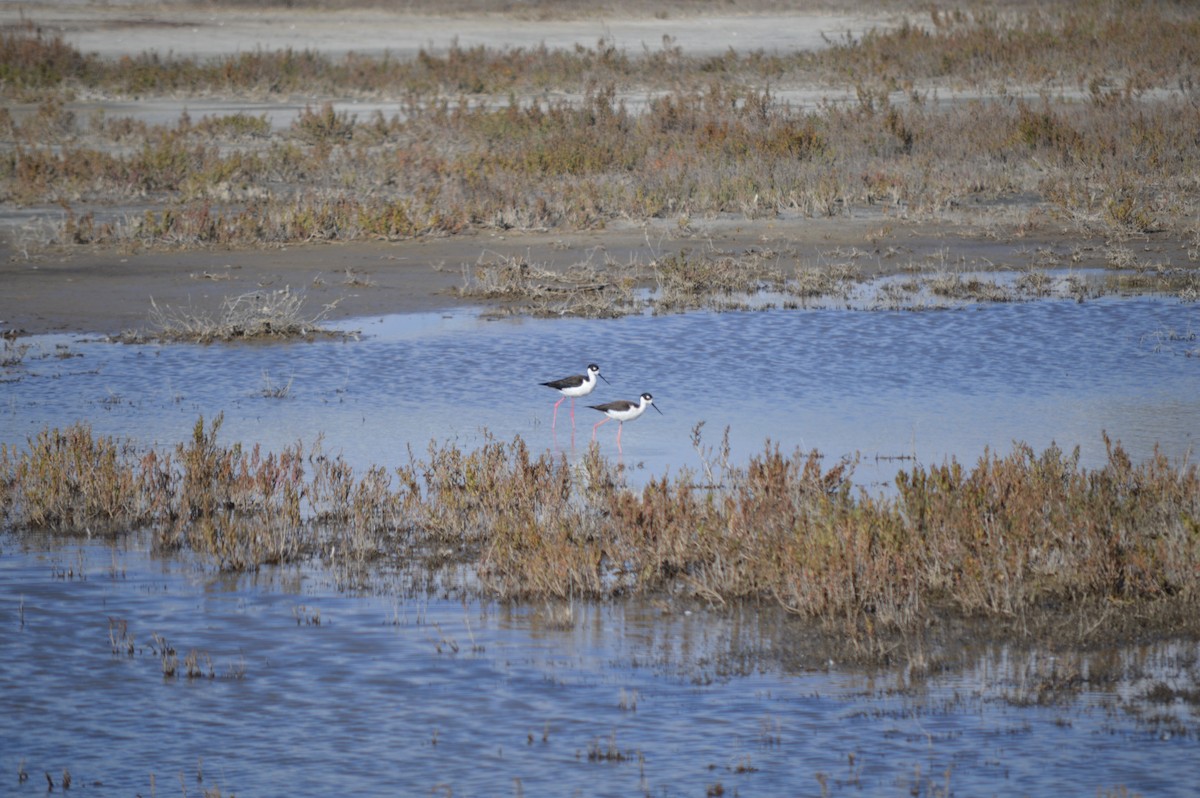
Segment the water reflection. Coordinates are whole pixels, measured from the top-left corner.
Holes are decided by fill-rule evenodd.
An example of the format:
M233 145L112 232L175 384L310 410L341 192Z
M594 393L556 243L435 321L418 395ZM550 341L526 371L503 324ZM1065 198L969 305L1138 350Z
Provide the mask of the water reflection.
M219 787L223 793L317 795L356 793L704 794L719 785L728 794L898 794L948 788L958 793L1088 794L1119 787L1154 795L1190 795L1199 781L1195 702L1146 700L1159 685L1195 685L1196 648L1164 645L1089 656L986 650L945 675L815 669L785 655L797 638L785 620L753 607L741 615L661 603L503 607L454 600L453 578L416 589L381 575L359 596L324 570L294 567L230 576L178 560L151 559L133 537L110 544L2 537L0 549L0 777L17 794L41 793L66 770L93 795L163 794ZM245 346L122 346L51 335L33 340L21 359L3 366L0 442L18 444L42 428L88 421L96 431L166 446L187 440L197 417L225 414L224 439L283 446L319 438L359 467L403 463L433 438L475 447L489 433L578 456L591 438L592 411L579 405L574 432L565 413L551 431L553 395L537 384L599 362L610 382L592 394L597 403L651 391L665 412L631 422L622 439L633 479L700 465L690 434L699 421L710 446L728 425L734 461L743 461L770 440L836 457L861 456L857 481L883 485L908 456L929 464L954 456L971 463L989 446L1005 452L1012 440L1080 447L1085 465L1102 461L1104 429L1140 460L1158 446L1177 459L1192 450L1200 427L1200 360L1169 331L1200 328L1200 308L1175 301L1141 298L976 306L944 311L867 313L833 309L576 320L486 320L468 312L356 320L357 340ZM175 649L178 675L164 679L163 651ZM610 424L598 438L603 453L617 456ZM134 642L132 654L113 641L121 622ZM185 676L192 651L198 676Z
M991 649L976 652L947 675L788 668L773 653L784 646L789 622L761 609L729 613L663 604L491 606L414 591L404 584L358 596L345 592L325 572L298 567L264 569L257 574L223 575L182 560L149 558L135 537L113 544L0 537L0 768L12 795L45 793L44 772L59 783L64 769L90 795L175 794L218 788L225 794L456 794L696 795L720 785L729 794L842 794L897 795L946 789L955 793L1089 794L1121 787L1143 794L1188 796L1200 780L1195 703L1158 704L1145 698L1155 684L1195 684L1197 647L1165 644L1087 656ZM182 667L165 678L157 635L176 651ZM113 622L124 623L135 650L113 645ZM188 679L181 663L197 651L201 674Z
M1200 360L1170 332L1200 328L1199 307L1157 297L1001 304L922 312L815 309L802 311L710 313L605 320L487 320L470 313L430 314L358 320L345 326L360 332L358 340L256 345L121 346L56 337L29 340L33 347L19 364L5 368L0 441L18 444L40 428L86 420L100 433L131 436L147 444L171 445L187 439L198 416L225 415L224 438L278 447L318 438L357 466L399 464L434 439L476 447L488 432L505 441L520 434L535 451L546 447L576 456L588 445L597 414L580 403L575 426L550 424L554 397L538 384L598 361L609 381L588 398L596 403L652 392L664 411L632 421L623 434L624 461L639 473L662 473L700 465L690 434L699 421L710 446L728 426L735 461L744 461L769 438L788 450L817 448L832 461L859 456L857 483L885 485L908 458L935 464L953 456L970 464L988 448L1007 453L1013 441L1081 448L1085 466L1104 461L1104 430L1141 460L1159 446L1176 459L1192 451L1200 425ZM605 455L618 456L608 425L597 438Z

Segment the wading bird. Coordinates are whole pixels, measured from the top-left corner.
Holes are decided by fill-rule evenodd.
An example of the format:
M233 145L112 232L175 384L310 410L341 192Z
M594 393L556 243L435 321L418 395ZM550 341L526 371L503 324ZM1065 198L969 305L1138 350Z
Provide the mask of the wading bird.
M653 396L649 393L642 393L637 403L624 400L620 400L598 405L588 405L592 408L605 414L606 418L595 424L593 428L593 440L595 440L596 431L600 425L614 419L620 421L617 436L618 451L621 451L621 433L624 422L634 420L643 414L648 407L653 406ZM661 410L655 405L655 410L661 414Z
M574 410L575 398L587 395L593 391L597 384L597 378L607 380L600 373L600 368L597 364L593 363L587 366L586 374L570 376L540 384L559 391L562 395L554 406L554 414L552 424L552 430L556 424L557 412L560 404L567 398L571 397L571 414L572 424L574 424Z

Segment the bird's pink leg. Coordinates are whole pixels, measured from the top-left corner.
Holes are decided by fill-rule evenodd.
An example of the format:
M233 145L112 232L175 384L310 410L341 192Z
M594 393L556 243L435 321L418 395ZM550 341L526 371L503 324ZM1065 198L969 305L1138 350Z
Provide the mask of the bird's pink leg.
M623 429L623 422L620 422L618 430L617 438L618 450L620 452L622 451L621 444L621 433Z
M552 423L552 430L556 424L557 411L561 403L565 400L566 396L564 395L555 403L554 408L554 413Z
M604 419L594 425L593 430L592 440L594 441L596 437L596 431L599 426L612 419L608 418L610 417L605 417Z
M571 397L572 399L570 410L572 424L574 427L575 419L574 409L575 401L575 397Z

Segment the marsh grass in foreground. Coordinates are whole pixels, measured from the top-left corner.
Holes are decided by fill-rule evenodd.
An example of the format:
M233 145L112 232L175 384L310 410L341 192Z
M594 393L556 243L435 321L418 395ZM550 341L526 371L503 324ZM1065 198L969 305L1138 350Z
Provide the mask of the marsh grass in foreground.
M772 444L742 467L729 464L727 441L714 453L693 433L704 471L652 478L640 491L628 488L623 469L590 450L576 467L552 452L533 454L519 437L510 442L489 441L474 452L431 442L426 455L391 470L374 466L360 475L339 458L298 444L277 454L218 443L220 420L197 420L191 441L166 454L93 434L87 425L45 430L22 447L0 447L0 504L9 530L47 529L67 534L149 530L158 550L188 549L226 569L254 569L261 565L321 557L348 579L388 564L420 568L471 567L483 595L509 600L669 595L721 605L761 601L823 624L831 632L871 650L879 636L917 635L942 612L1025 630L1042 614L1078 614L1108 622L1080 623L1074 633L1083 641L1120 627L1194 635L1200 583L1200 476L1192 463L1173 464L1162 454L1135 465L1118 443L1108 442L1108 460L1100 469L1083 469L1076 454L1017 446L1009 455L985 454L971 469L954 462L899 471L892 496L871 495L853 487L850 461L826 469L817 453L785 453Z

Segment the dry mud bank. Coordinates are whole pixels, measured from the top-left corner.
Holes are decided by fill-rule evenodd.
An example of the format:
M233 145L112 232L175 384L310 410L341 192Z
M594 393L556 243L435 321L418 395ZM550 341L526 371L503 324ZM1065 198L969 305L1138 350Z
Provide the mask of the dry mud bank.
M1051 232L1007 239L974 227L871 219L790 219L699 222L685 235L672 223L624 225L601 231L491 232L394 242L355 242L238 250L204 249L169 252L134 252L91 249L41 253L29 259L9 249L0 249L0 279L5 287L0 316L2 328L27 334L54 332L114 334L145 328L153 302L167 306L215 309L223 298L259 291L291 290L305 293L308 309L332 320L426 311L500 302L462 295L477 264L520 260L553 271L584 263L651 264L681 252L704 257L765 255L790 269L849 267L862 279L906 273L1021 272L1052 266L1081 269L1104 269L1111 249L1103 238ZM1156 263L1188 263L1188 242L1167 237L1146 237L1124 245L1133 258Z

